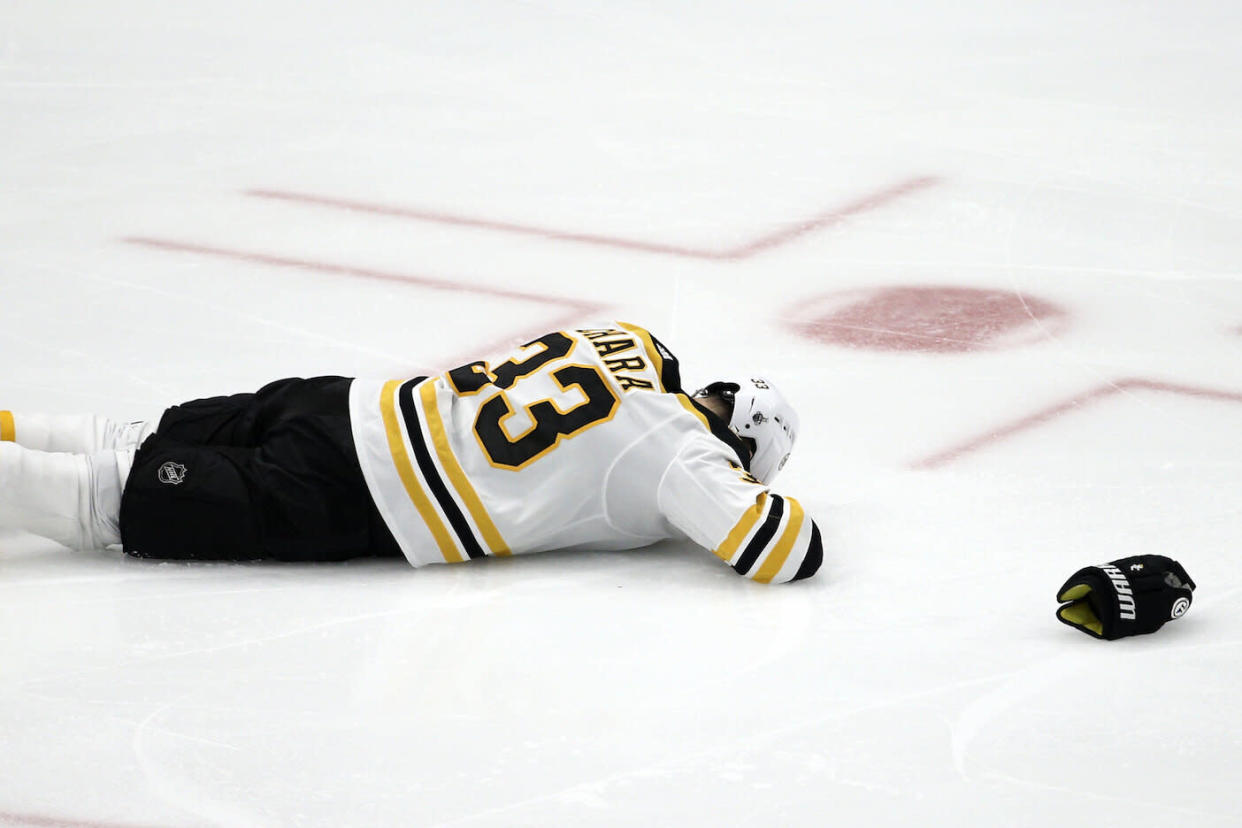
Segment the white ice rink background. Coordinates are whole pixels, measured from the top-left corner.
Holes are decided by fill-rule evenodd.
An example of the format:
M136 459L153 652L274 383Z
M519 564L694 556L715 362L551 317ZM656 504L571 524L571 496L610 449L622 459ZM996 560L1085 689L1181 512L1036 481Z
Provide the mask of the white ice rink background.
M313 566L160 564L0 534L0 824L40 826L510 825L1221 826L1242 824L1242 267L1242 19L1234 2L1038 2L600 3L10 2L0 12L0 408L150 417L182 399L247 390L289 374L404 375L444 368L560 326L614 317L647 325L680 356L689 388L733 367L774 371L802 413L803 435L778 488L801 499L825 531L826 563L813 581L778 588L748 583L705 551L678 543L622 554L550 554L416 570L395 562ZM1142 552L1176 556L1200 584L1191 613L1156 635L1108 644L1055 621L1055 589L1078 567Z

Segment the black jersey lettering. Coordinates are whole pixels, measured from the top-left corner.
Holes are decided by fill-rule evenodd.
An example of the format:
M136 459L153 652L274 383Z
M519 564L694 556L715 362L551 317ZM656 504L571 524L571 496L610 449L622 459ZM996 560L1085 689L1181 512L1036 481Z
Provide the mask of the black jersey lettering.
M497 467L518 470L554 449L560 442L612 418L620 402L598 370L591 366L571 364L553 371L551 376L562 390L580 389L586 400L566 410L561 410L553 399L540 400L524 407L534 425L521 435L512 437L504 430L503 421L516 412L503 391L486 401L478 411L474 428L480 444L492 464Z
M568 355L574 346L574 339L561 332L554 332L527 343L522 348L528 348L536 346L543 346L541 351L518 363L515 358L496 366L493 372L495 386L502 389L510 388L519 378L532 374L547 363Z
M453 369L448 372L447 376L455 392L460 396L466 396L476 393L494 381L488 369L488 363L484 361L475 361Z
M629 358L618 358L605 360L605 364L609 370L615 373L622 371L640 371L646 369L647 365L643 359L635 357Z
M597 340L592 343L601 357L607 357L613 354L635 349L636 345L635 339L630 338L624 339L609 339Z
M654 390L654 384L650 381L643 379L621 375L617 375L617 379L623 391L628 391L635 388L639 389L650 390Z

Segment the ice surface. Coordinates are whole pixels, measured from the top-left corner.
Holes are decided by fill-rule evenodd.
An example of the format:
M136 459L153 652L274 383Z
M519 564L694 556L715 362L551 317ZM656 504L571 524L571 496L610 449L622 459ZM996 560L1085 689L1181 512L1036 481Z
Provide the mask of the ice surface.
M769 589L740 579L705 552L676 544L622 554L550 554L415 571L394 563L305 566L163 564L61 549L28 536L0 536L0 823L40 825L1237 825L1242 764L1242 577L1234 565L1242 532L1242 55L1237 8L1229 2L624 3L226 3L70 2L11 5L0 28L0 407L147 417L182 399L248 389L285 374L413 374L594 314L646 323L678 352L691 385L731 366L773 367L802 413L805 433L779 487L803 500L825 531L826 564L813 582ZM1104 644L1055 621L1055 588L1077 567L1139 552L1177 556L1201 585L1191 613L1154 636ZM824 315L861 297L893 312L867 321L904 348L845 347ZM911 318L893 298L910 288L972 289L980 310L945 319ZM997 315L998 331L979 329L991 296L1060 312Z

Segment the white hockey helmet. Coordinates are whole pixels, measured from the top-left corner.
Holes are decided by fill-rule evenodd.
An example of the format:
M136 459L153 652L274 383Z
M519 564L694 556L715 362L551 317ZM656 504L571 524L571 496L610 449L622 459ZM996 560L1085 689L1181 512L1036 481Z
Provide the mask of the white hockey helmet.
M761 377L751 377L738 381L717 381L696 392L696 396L715 394L732 403L732 414L728 426L751 450L749 469L752 475L765 484L770 484L788 460L795 442L799 424L796 412L771 381Z

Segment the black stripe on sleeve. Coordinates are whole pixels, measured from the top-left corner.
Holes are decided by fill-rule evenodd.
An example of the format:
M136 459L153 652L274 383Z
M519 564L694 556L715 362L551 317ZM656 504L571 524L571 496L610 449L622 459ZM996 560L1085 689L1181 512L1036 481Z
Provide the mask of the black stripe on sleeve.
M811 577L816 573L822 563L823 556L821 535L817 525L812 520L812 534L807 552L797 572L791 580L795 581Z
M733 567L738 574L746 575L775 535L780 524L784 510L784 499L780 496L774 494L770 496L771 504L768 515L761 527L754 535L737 562Z
M399 392L399 404L410 438L417 462L434 496L470 558L484 557L486 553L480 545L460 509L449 492L433 462L421 428L420 422L413 398L413 388L420 383L414 380L403 384Z

